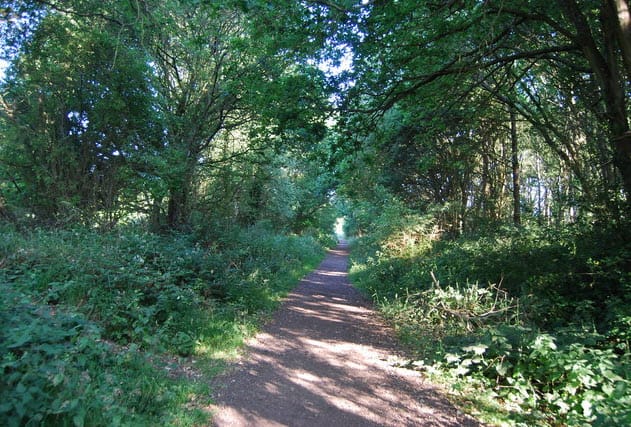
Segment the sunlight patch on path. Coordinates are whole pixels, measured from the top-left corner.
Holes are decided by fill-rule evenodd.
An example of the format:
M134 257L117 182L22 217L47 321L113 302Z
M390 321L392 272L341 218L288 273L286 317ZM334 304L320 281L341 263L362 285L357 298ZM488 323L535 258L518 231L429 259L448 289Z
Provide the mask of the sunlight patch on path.
M270 324L248 344L246 354L231 372L219 378L215 388L215 426L370 426L479 426L476 422L461 414L415 371L400 368L394 333L384 325L357 291L348 284L346 251L342 248L331 252L319 268L304 279L294 292L290 294Z

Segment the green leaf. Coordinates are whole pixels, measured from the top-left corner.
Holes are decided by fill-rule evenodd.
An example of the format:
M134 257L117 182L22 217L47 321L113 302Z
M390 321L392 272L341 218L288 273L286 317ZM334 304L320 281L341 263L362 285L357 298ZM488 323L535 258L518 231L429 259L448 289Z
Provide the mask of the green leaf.
M459 362L461 358L460 357L459 355L451 353L447 353L445 356L445 360L449 363L455 363Z
M602 369L602 373L603 377L613 382L624 381L624 379L611 370L607 369L603 370Z
M509 368L509 364L504 362L501 362L495 365L495 369L498 374L503 377L506 376L507 373Z
M80 409L79 413L73 416L73 423L75 427L84 427L85 421L85 411Z
M484 344L476 344L478 345L466 346L468 347L463 347L463 350L467 352L472 352L477 355L483 355L486 351L488 348L488 346Z
M581 402L581 406L583 410L583 415L587 418L592 417L593 407L591 400L587 399L585 399Z
M8 402L2 402L4 403L0 403L0 414L5 413L9 413L13 408L13 404Z

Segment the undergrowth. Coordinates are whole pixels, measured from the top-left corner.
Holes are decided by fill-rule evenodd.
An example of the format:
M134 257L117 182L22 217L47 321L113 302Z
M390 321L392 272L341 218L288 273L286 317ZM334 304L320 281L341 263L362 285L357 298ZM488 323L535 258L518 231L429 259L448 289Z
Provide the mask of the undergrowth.
M372 297L416 355L409 366L425 371L444 383L486 421L504 425L631 426L631 272L631 245L627 228L572 226L555 229L534 226L500 229L482 234L437 239L431 218L403 214L393 221L393 215L376 223L370 236L358 240L353 251L351 280Z
M9 426L34 425L114 426L119 425L200 425L209 417L201 408L208 399L207 381L195 380L207 376L220 360L234 353L243 340L305 272L315 266L323 255L319 245L312 238L276 235L265 227L254 227L244 230L234 229L225 240L190 234L155 235L132 227L104 234L89 230L55 231L37 230L25 234L5 227L0 245L0 371L0 424Z

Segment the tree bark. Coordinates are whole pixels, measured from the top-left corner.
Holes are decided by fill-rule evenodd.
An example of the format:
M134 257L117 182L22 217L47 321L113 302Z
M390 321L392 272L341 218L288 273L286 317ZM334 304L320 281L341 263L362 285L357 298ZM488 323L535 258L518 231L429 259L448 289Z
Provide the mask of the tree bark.
M167 211L167 225L169 229L174 230L186 229L190 224L190 217L192 209L192 204L195 199L195 173L194 173L196 154L185 161L186 165L180 171L180 175L170 184Z
M513 195L513 223L517 226L521 225L521 211L520 188L520 168L519 161L517 127L516 116L514 108L510 107L510 117L511 139L511 161L512 173Z
M181 228L188 223L189 216L188 211L188 195L186 190L182 188L175 188L170 191L168 203L167 216L167 224L170 230L176 230Z
M630 76L620 70L618 63L619 57L611 53L618 52L623 56L625 64L629 64L631 58L627 58L626 54L628 41L624 40L625 35L629 33L629 19L628 2L624 0L609 0L602 2L601 11L601 22L606 52L601 53L594 38L594 34L585 15L580 8L576 0L558 0L569 22L574 26L575 31L574 40L580 46L593 72L602 94L614 156L614 162L623 180L623 187L628 199L628 205L631 200L631 139L626 108L627 96L625 89L626 82ZM618 49L612 44L618 39Z
M619 43L627 75L631 75L631 13L628 0L608 0L606 7L610 8L610 12L612 16L612 24L614 24L616 28L616 36Z

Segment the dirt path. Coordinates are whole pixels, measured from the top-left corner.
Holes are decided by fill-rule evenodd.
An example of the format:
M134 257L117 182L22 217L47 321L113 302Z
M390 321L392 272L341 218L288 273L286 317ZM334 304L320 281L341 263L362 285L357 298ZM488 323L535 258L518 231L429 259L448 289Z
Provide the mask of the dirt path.
M245 356L230 372L216 379L214 386L216 404L214 421L216 426L345 426L479 426L479 424L459 412L415 371L395 367L392 362L397 356L397 344L392 338L393 332L384 325L365 299L349 283L347 277L347 251L344 244L331 251L318 269L303 279L263 331L248 344Z

